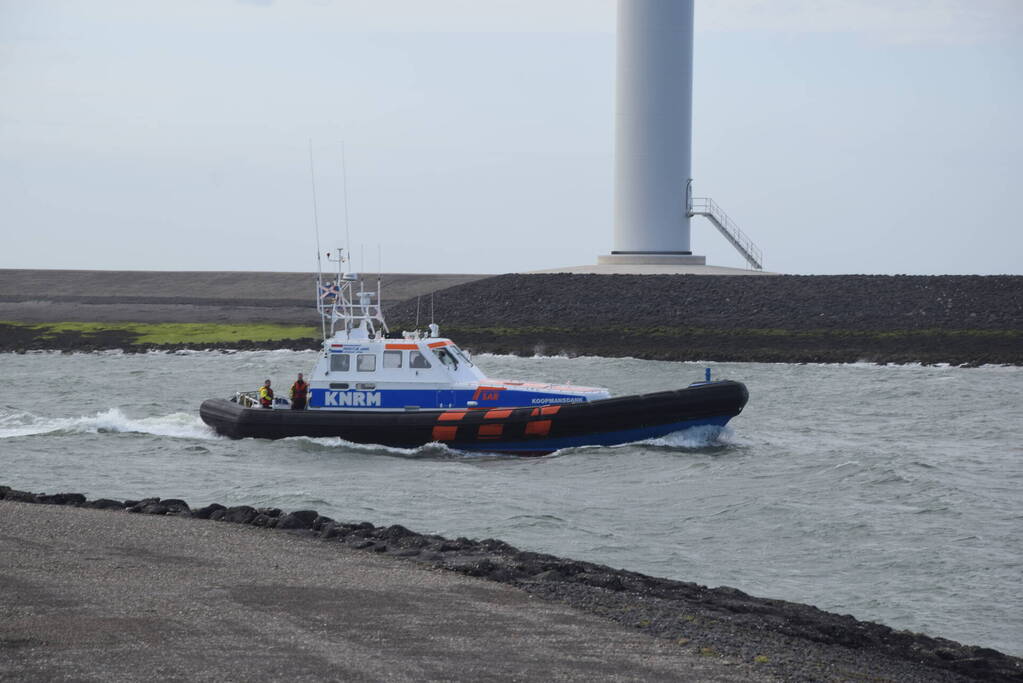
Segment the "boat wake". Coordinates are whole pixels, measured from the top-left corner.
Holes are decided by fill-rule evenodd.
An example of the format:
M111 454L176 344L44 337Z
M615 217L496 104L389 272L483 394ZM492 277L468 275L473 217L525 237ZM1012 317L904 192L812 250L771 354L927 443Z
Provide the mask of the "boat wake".
M193 414L179 412L167 415L142 418L130 418L117 408L113 408L87 416L56 418L36 415L26 411L9 409L0 411L0 439L41 435L95 433L135 433L178 438L212 440L222 438Z
M299 436L284 439L284 441L297 444L300 449L312 451L320 450L327 451L335 451L340 450L375 455L386 455L405 458L418 459L444 459L442 460L469 458L473 459L507 457L492 453L459 451L439 442L428 443L415 448L402 448L373 444L365 444L348 441L338 437L327 437L323 438Z

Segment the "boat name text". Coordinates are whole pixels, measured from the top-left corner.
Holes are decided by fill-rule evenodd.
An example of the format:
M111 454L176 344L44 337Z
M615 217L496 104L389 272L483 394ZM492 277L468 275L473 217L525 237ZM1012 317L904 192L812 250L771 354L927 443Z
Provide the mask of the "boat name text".
M375 392L349 391L348 392L334 391L326 391L324 394L324 406L335 406L339 407L343 406L360 407L381 407L381 392Z

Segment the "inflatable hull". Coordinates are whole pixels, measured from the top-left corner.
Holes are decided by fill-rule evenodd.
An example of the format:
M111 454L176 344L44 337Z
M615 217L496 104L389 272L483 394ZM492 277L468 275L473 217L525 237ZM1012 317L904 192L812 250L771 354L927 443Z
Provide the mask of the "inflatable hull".
M225 399L209 399L199 408L202 420L220 434L233 438L338 437L351 442L413 449L434 441L458 450L535 455L541 455L565 448L592 445L614 445L648 439L699 426L722 427L733 417L739 414L749 398L744 384L728 380L696 384L684 389L570 404L512 408L435 409L398 412L362 410L271 410L245 407Z

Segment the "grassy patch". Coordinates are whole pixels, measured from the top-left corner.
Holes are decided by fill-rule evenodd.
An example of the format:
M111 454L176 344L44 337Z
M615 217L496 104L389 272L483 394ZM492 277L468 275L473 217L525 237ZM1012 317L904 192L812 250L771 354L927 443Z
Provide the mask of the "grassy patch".
M147 345L230 342L242 340L261 341L271 341L291 339L318 338L320 330L312 326L269 324L168 323L109 323L71 322L31 324L9 322L4 324L35 331L41 338L52 338L64 333L76 333L88 336L106 332L121 332L135 337L135 343Z

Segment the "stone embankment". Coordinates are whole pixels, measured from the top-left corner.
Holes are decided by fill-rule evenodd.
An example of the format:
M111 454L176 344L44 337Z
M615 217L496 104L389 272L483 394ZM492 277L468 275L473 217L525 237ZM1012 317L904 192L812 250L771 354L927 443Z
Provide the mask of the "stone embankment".
M712 588L521 550L495 539L474 540L417 533L399 525L380 527L367 522L342 522L308 510L286 512L280 509L212 504L194 508L182 499L90 500L80 493L38 494L0 486L0 500L104 509L111 511L218 521L285 531L351 549L408 560L419 564L517 587L540 599L563 604L614 621L706 656L753 664L763 677L788 680L1023 681L1023 660L989 649L903 631L796 603L753 597L730 587ZM182 527L181 543L186 543L190 529Z
M1023 364L1023 276L885 276L863 275L749 277L698 275L640 275L531 274L494 276L384 275L385 308L391 330L422 328L433 318L441 325L442 333L475 352L619 356L681 361L948 363L958 365ZM228 344L138 344L134 335L117 328L117 321L317 324L311 300L300 299L308 276L266 273L190 273L116 273L66 274L68 281L82 280L78 289L51 290L38 283L40 271L0 271L0 320L23 322L96 321L111 324L102 332L45 334L23 326L0 324L0 351L43 349L82 351L117 348L128 350L319 348L317 339L293 339L264 342L241 341Z
M435 314L444 334L477 352L621 356L666 360L793 362L913 362L965 364L1023 364L1023 276L794 276L760 277L644 275L551 275L504 275L454 287L435 293ZM392 329L409 328L416 317L414 300L391 307L387 316Z

